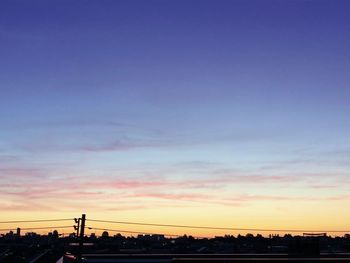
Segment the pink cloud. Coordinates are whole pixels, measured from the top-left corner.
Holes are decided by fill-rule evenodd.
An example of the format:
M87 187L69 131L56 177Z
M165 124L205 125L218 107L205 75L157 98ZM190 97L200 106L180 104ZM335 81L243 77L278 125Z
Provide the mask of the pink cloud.
M315 189L330 189L339 187L339 183L337 186L336 184L330 185L325 185L327 184L322 185L318 184L320 185L308 185L308 187Z
M34 201L43 206L53 200L68 209L77 209L82 201L91 201L91 207L96 200L105 202L104 209L128 210L139 209L146 209L155 206L155 202L163 203L168 201L172 205L188 206L188 203L215 204L227 206L237 206L262 201L279 201L298 200L303 201L326 200L336 201L341 200L347 200L349 196L338 196L324 197L320 195L315 197L305 196L287 196L259 195L239 193L229 198L224 191L231 186L241 185L246 186L259 185L263 186L274 184L279 186L302 183L306 187L316 189L333 188L342 183L342 178L335 179L329 184L320 182L320 178L329 178L324 175L317 177L317 183L313 177L308 175L304 176L286 175L269 175L247 174L229 169L210 170L210 166L205 168L209 170L197 179L189 178L181 179L159 176L147 176L127 178L123 175L129 171L123 171L120 178L109 176L69 176L49 177L45 169L4 167L0 169L0 173L5 176L0 177L0 196L8 200L16 201L16 205L11 205L18 208L22 205L28 207L35 206L30 203ZM136 198L146 201L139 205L132 205ZM117 200L119 204L114 207L113 202ZM5 206L0 206L0 210L7 210ZM205 194L197 192L204 190ZM121 204L121 200L126 203ZM177 205L175 201L180 201Z
M10 178L13 179L14 177L18 178L42 178L46 176L46 172L43 169L26 167L0 167L0 174L2 179L6 178Z
M326 198L326 200L337 201L350 200L350 195L337 195L335 196L330 196Z
M41 203L36 203L27 201L25 202L11 202L10 204L6 204L0 203L0 211L53 211L58 209L53 206L47 205L45 205Z

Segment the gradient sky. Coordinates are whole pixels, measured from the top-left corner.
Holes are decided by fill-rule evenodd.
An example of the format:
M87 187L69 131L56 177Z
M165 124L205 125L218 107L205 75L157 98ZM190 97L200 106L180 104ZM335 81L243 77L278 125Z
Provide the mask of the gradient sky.
M86 1L46 0L28 1L6 0L0 2L0 213L2 219L76 217L84 211L92 218L237 227L331 229L349 229L350 175L350 71L350 2L345 0L313 1L223 1L160 0L138 1Z

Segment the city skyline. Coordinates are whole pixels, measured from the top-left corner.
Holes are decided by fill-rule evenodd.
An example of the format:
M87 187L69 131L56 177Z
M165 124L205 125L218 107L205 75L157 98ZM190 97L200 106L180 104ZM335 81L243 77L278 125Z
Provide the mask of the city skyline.
M329 230L348 230L350 173L349 74L350 62L349 11L350 5L347 1L84 1L5 1L0 2L0 212L2 220L41 218L72 218L84 213L96 219L251 228ZM159 228L138 228L134 226L128 229L159 232ZM210 230L188 234L211 235L217 234Z

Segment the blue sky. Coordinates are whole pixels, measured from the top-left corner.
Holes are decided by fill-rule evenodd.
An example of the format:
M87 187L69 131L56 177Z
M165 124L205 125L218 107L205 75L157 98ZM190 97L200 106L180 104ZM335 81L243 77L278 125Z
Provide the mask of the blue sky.
M48 208L54 199L64 211L75 211L83 200L89 200L91 192L110 205L93 208L99 211L116 210L138 210L145 214L163 201L168 208L173 199L184 200L174 211L195 201L201 209L207 202L225 206L228 198L238 197L233 205L250 203L251 212L258 207L276 209L276 218L283 217L278 212L283 203L275 204L274 200L285 200L285 205L295 200L338 202L334 207L342 209L340 202L348 201L350 138L349 111L350 25L348 1L97 1L1 1L0 6L0 178L3 189L0 211L24 210L28 212L37 207ZM69 180L81 182L73 187L81 194L71 197L72 189L65 184ZM114 203L116 193L124 198L125 206ZM67 187L67 191L54 189L47 189L47 185ZM143 206L132 206L136 197ZM268 202L261 206L258 201L265 198ZM204 192L214 197L203 198ZM67 204L72 198L78 203ZM182 190L178 185L190 185ZM127 185L126 193L119 190ZM45 196L38 194L46 189Z

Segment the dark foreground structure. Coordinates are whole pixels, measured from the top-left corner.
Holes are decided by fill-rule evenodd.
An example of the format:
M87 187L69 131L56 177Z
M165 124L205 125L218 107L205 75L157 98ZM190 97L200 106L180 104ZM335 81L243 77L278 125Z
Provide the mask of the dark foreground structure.
M228 235L221 237L196 239L190 236L185 236L174 238L168 238L162 235L140 235L136 237L126 237L119 234L111 236L106 232L100 237L93 235L79 239L74 234L64 237L55 232L47 235L38 235L34 233L28 233L22 237L12 233L0 236L0 262L10 263L14 262L18 263L27 262L33 263L52 262L130 262L141 263L180 262L184 263L189 262L290 262L350 262L350 234L342 237L318 236L293 236L289 235L264 237L260 235L255 236L251 234L234 236Z
M350 262L350 254L340 254L336 255L326 254L321 255L315 258L309 257L292 257L287 254L130 254L85 254L83 257L81 262L87 262L102 263L106 262L141 263L148 263L152 262L157 263L194 263L199 262L230 263L251 262L249 263L266 262L273 262L277 263L286 262L306 262L310 263L321 262ZM69 256L60 262L74 262L73 257Z

